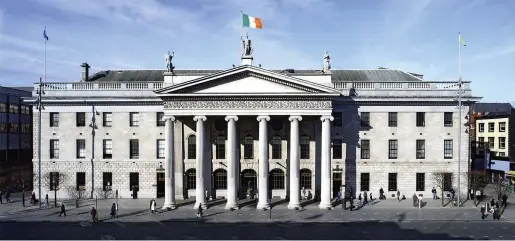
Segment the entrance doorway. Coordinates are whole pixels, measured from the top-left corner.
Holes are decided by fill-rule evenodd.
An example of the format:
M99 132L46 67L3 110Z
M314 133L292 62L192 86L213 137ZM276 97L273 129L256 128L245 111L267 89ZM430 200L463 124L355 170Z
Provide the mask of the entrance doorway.
M157 191L156 196L157 198L161 198L165 196L165 173L159 172L158 172L156 176L156 193Z
M249 187L251 188L255 191L257 188L257 174L254 170L250 169L246 169L241 172L241 176L240 181L241 179L241 183L240 185L242 189L239 191L246 194Z
M337 197L337 195L341 188L342 182L342 173L340 172L336 172L334 173L333 174L333 198Z

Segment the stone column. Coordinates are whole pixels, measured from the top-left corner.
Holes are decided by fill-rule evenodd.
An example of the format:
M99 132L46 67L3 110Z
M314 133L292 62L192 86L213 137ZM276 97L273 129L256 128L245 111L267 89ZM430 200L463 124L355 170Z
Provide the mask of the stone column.
M331 149L331 122L335 119L331 116L323 116L320 118L322 122L321 153L321 194L320 192L321 201L319 205L320 209L326 209L332 207L331 202Z
M207 206L206 205L204 181L204 169L205 161L204 154L205 156L204 147L205 134L204 127L204 122L208 119L204 116L196 116L192 119L196 122L196 202L193 209L197 209L200 204L204 210Z
M259 123L259 171L258 175L259 187L258 193L259 197L258 200L257 209L268 209L270 206L268 198L269 186L268 188L269 166L269 151L267 126L267 122L271 120L269 116L258 116L257 119Z
M175 152L174 147L174 125L175 117L171 116L167 116L164 118L165 122L165 200L163 205L163 209L176 209L175 196L175 184L174 177L175 173L174 168L175 170L174 156Z
M290 128L290 164L289 168L290 174L289 181L290 179L290 201L288 207L290 209L300 208L300 181L299 177L300 167L300 158L299 133L299 121L303 121L301 116L290 116L289 119L291 127Z
M237 201L237 177L238 173L237 168L237 163L240 159L238 153L238 138L236 128L236 123L238 120L238 116L228 116L224 119L228 122L227 135L228 139L227 144L226 154L227 158L227 198L226 209L231 209L238 208Z

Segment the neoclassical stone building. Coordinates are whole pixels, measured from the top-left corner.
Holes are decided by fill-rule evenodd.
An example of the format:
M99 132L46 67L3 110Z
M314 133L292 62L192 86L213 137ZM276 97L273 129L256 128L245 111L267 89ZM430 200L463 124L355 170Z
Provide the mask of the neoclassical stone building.
M206 204L206 196L210 198L225 197L227 208L236 208L239 196L250 188L257 190L260 208L268 208L268 198L289 198L289 208L297 207L308 192L319 195L321 208L330 207L332 198L341 190L354 189L354 196L363 191L372 191L376 198L381 187L389 198L395 197L397 190L408 197L416 193L430 197L433 184L432 172L445 172L458 174L458 135L462 135L461 152L461 173L466 173L468 168L469 138L465 128L458 134L457 86L455 82L424 81L420 75L389 69L355 70L332 70L326 65L322 71L308 70L270 70L253 66L250 58L243 58L242 65L225 70L176 70L172 72L160 70L118 70L103 71L89 76L87 63L83 65L83 79L79 82L44 83L42 125L42 173L59 172L67 176L64 186L92 190L92 168L94 179L94 189L99 191L107 187L117 190L121 198L131 198L133 187L137 187L139 198L165 197L164 207L175 206L175 200L189 198L196 199L196 206ZM480 99L472 96L469 82L464 82L464 113L468 112L468 105ZM34 135L37 139L38 110L34 109ZM35 138L34 157L34 171L38 169L37 142ZM60 188L58 196L67 197L67 188ZM457 188L457 180L448 180L448 186ZM96 126L94 139L91 134L93 118ZM462 191L466 192L466 181L462 180ZM43 187L43 195L49 192L49 187ZM467 123L465 113L462 122Z

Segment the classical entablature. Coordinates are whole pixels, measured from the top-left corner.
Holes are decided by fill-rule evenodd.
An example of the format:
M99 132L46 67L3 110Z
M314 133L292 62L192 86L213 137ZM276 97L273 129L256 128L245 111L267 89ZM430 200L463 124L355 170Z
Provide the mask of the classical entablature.
M291 114L314 115L331 114L333 99L340 96L340 91L330 87L289 76L273 72L257 67L247 65L237 67L193 80L178 84L155 91L156 95L163 99L165 112L175 115L219 115L222 110L224 114L245 115L286 115Z

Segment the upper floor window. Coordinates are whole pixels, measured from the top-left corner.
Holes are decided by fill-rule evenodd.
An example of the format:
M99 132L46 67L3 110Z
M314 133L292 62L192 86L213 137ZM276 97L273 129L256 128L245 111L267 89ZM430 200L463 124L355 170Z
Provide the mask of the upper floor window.
M489 147L490 149L494 149L495 147L495 138L493 137L488 137L488 141Z
M53 159L58 159L59 157L59 140L55 139L51 139L53 140L50 140L50 158Z
M303 159L309 159L310 157L310 141L309 136L305 135L302 135L300 138L300 158Z
M416 126L419 127L424 127L425 125L425 112L417 112L416 115Z
M333 112L334 121L333 122L333 126L337 127L341 127L342 125L343 118L342 117L342 112Z
M342 159L342 140L340 139L337 139L333 140L333 159Z
M272 159L281 159L282 157L282 143L281 145L282 140L280 136L277 135L273 137L271 141L272 151Z
M361 122L361 126L364 127L369 127L370 125L370 112L361 112L360 118Z
M7 111L7 104L4 102L0 102L0 113L8 112Z
M139 140L137 139L131 139L130 142L130 159L139 159Z
M499 132L505 132L506 130L506 122L500 122L499 125Z
M451 112L445 112L444 115L444 126L447 127L452 127L453 125L453 113Z
M244 137L243 143L244 155L244 159L253 159L254 145L254 140L252 136L250 135L248 135Z
M196 159L196 136L194 135L190 135L187 140L188 147L187 145L188 151L188 159Z
M130 112L130 125L131 127L135 127L139 126L139 113L137 112Z
M217 136L216 140L215 141L215 145L216 154L215 152L216 159L225 159L225 140L226 140L225 136Z
M15 104L10 104L9 107L9 112L14 114L18 114L19 110L19 106Z
M488 123L488 132L495 132L495 123Z
M505 149L506 147L506 137L499 137L499 149Z
M165 126L165 122L167 122L163 119L164 117L164 112L157 112L156 116L157 120L156 119L157 126Z
M103 126L106 127L112 127L112 112L104 112L103 115Z
M416 140L416 159L425 159L425 140Z
M79 127L84 127L86 123L86 117L85 112L77 112L76 115L76 126Z
M478 142L478 147L480 148L484 148L484 145L485 141L484 137L479 137L478 140L479 144Z
M165 157L165 140L163 139L158 139L157 142L157 159L164 159Z
M389 159L397 159L398 155L398 140L389 140Z
M76 154L78 159L86 158L86 146L85 139L77 139L76 142Z
M479 123L478 127L479 131L478 129L479 132L484 132L485 125L483 124L485 123Z
M370 140L366 140L362 139L361 142L360 146L361 152L361 159L370 159Z
M388 126L391 127L397 127L397 126L398 113L396 112L389 112L388 115Z
M444 140L444 159L452 159L453 157L453 141L451 140Z
M50 112L50 127L58 127L59 125L59 113L52 112L51 114Z
M106 139L104 140L103 141L103 158L106 159L111 159L112 157L112 150L113 144L111 139Z

